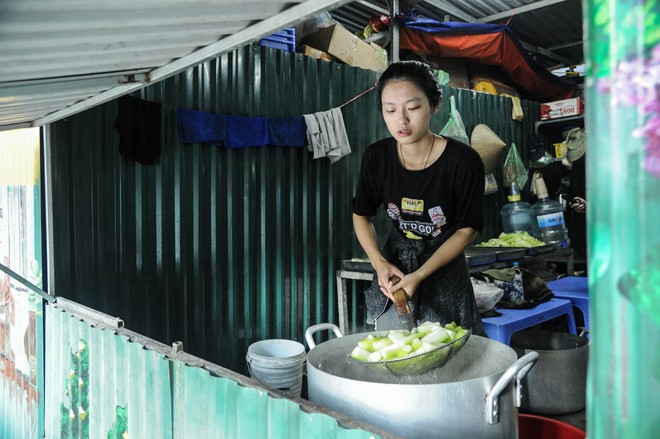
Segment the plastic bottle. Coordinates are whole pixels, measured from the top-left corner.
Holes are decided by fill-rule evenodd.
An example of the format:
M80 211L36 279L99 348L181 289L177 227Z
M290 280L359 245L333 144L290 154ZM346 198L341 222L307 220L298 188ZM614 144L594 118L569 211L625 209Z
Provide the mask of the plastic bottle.
M565 211L561 203L548 197L547 189L543 178L540 172L535 172L532 184L533 184L539 200L531 207L530 212L532 219L533 236L547 244L553 244L557 247L565 248L570 246L570 241L568 231L565 224L563 211Z
M531 207L530 203L521 200L521 196L520 191L516 182L512 182L509 195L508 196L509 203L507 203L500 209L500 213L502 221L503 232L506 233L524 232L533 233L530 211Z
M522 304L524 301L524 289L522 276L522 272L517 261L513 263L514 271L514 275L512 283L514 287L514 291L512 291L511 302L517 304Z

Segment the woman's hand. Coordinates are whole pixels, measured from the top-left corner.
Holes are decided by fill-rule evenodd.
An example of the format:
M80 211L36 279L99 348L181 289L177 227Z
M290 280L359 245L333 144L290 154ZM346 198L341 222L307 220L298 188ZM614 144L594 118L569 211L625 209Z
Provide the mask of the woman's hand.
M402 280L399 283L407 276L394 265L384 260L374 267L377 274L378 284L382 293L387 296L390 300L394 301L393 293L401 289L401 286L395 286L395 282L393 282L393 277L396 276Z
M408 300L412 299L416 291L423 280L419 274L415 272L406 275L398 277L400 278L399 282L391 282L390 278L391 287L390 285L386 294L389 298L393 300L393 293L399 290L403 289Z

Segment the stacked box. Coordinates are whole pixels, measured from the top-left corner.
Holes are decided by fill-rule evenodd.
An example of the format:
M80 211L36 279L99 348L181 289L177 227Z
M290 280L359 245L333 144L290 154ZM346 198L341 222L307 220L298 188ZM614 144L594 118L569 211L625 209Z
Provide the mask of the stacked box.
M376 45L371 45L366 43L339 25L333 25L321 29L303 38L301 42L313 48L327 53L352 66L382 72L387 68L387 52Z

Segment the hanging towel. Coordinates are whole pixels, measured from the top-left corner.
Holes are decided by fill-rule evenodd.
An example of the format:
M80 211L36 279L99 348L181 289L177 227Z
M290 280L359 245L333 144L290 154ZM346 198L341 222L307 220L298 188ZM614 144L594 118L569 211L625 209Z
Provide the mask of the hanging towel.
M303 115L307 128L307 134L308 148L314 155L314 159L328 157L333 164L343 157L351 153L350 145L348 139L341 111L338 107L333 109L312 114Z
M505 94L501 94L501 96L508 97L512 100L512 119L518 121L522 121L524 116L523 109L522 111L521 101L519 97L511 95Z
M267 118L262 117L227 116L227 137L225 145L228 148L240 148L247 147L264 146L268 145L268 125Z
M160 152L161 146L161 104L147 101L130 96L121 96L118 101L118 113L113 126L120 136L118 151L126 158L140 163L149 165L154 164Z
M224 145L227 136L226 132L227 120L227 116L223 115L192 110L179 108L177 114L180 141L183 143L208 143L220 145Z
M269 144L275 146L282 146L301 147L305 145L306 141L306 134L307 128L303 116L295 116L297 117L277 118L268 118L268 130Z

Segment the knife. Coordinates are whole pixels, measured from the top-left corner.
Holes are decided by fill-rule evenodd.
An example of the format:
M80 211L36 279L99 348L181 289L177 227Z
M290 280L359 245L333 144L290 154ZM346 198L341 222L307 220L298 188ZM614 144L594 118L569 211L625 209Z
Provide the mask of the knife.
M403 328L410 331L416 327L416 323L411 313L410 307L409 307L406 294L404 289L399 289L393 293L394 301L399 319L399 323L401 324ZM393 276L390 280L394 286L399 283L401 279L397 276Z

